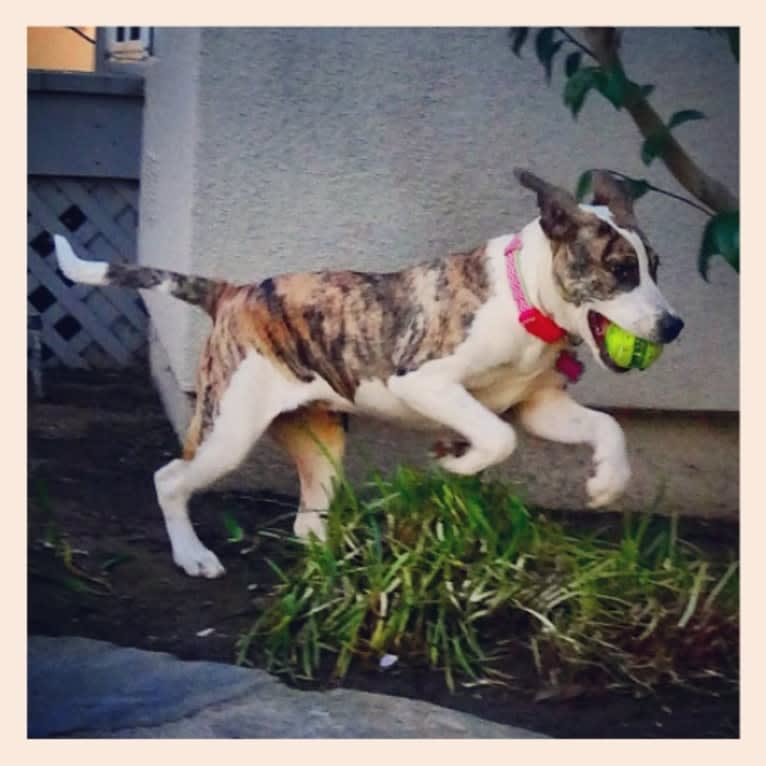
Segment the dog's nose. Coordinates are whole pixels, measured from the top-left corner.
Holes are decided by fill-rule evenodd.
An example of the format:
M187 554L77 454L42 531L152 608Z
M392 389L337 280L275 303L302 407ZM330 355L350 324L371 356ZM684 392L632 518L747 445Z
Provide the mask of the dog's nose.
M684 327L684 322L678 317L666 312L660 321L658 329L661 343L669 343L676 339Z

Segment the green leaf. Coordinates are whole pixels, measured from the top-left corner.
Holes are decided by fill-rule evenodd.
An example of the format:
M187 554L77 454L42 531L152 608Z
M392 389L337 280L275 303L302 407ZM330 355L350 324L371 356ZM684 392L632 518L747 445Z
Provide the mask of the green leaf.
M695 120L706 119L705 114L697 110L689 109L676 112L671 116L667 126L669 131L686 122Z
M739 272L739 211L727 211L717 215L709 221L704 231L698 261L698 270L703 278L708 281L707 273L710 259L715 255L721 255L738 274Z
M529 28L525 27L516 27L508 31L511 38L511 48L513 52L517 57L521 57L521 49L525 42L528 36Z
M580 69L568 78L564 88L563 98L565 105L569 107L575 119L578 115L583 105L588 92L595 86L597 76L602 71L597 67L585 67Z
M223 521L227 532L228 542L241 542L244 538L244 532L232 513L226 510L223 515Z
M670 135L670 131L683 123L696 120L705 119L705 115L701 111L690 109L677 111L672 115L667 125L656 131L645 139L641 148L641 157L644 163L648 166L657 157L662 155L666 148Z
M547 27L541 29L537 34L535 40L535 48L538 59L541 63L545 64L546 57L554 42L555 28L551 27Z
M731 53L737 62L739 62L739 27L696 27L694 28L706 32L711 35L715 34L726 37Z
M568 55L565 60L565 73L567 77L572 76L580 67L582 55L578 50L569 54Z
M553 60L556 54L563 44L563 40L555 41L554 37L556 28L548 27L542 29L537 35L535 41L535 46L538 59L545 69L546 81L550 82L552 71Z
M647 137L643 143L640 152L642 161L648 166L657 157L663 153L667 144L670 134L668 130L663 125L663 128Z
M592 188L592 171L588 170L581 174L578 180L576 187L575 195L578 202L582 202L588 195Z
M102 572L107 572L121 565L134 560L135 556L131 554L118 554L109 558L102 563L101 568Z
M630 91L631 84L621 67L615 66L606 70L602 70L596 77L595 86L604 97L618 110L622 108L626 102L627 97Z

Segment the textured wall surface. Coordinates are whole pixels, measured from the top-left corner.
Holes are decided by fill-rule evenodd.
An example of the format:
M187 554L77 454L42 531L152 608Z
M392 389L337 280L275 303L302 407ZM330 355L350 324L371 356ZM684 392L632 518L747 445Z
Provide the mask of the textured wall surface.
M578 121L572 120L561 103L559 76L548 89L530 47L522 61L510 54L505 29L393 30L281 30L157 30L157 62L148 70L143 179L141 257L150 262L247 281L283 271L326 268L393 269L520 227L535 215L534 199L511 178L512 165L527 165L550 180L572 187L581 170L594 165L615 168L678 191L677 185L659 165L647 171L638 157L637 132L631 121L597 96L591 96ZM686 206L653 194L639 203L640 220L663 258L661 285L688 325L683 335L649 374L614 379L591 365L578 395L584 400L604 404L646 407L733 409L738 408L738 284L726 265L715 263L710 286L696 276L695 261L703 215ZM700 108L710 119L682 126L677 133L708 171L736 189L738 181L738 76L726 46L693 29L628 29L624 38L624 58L635 81L657 83L653 103L666 118L675 108ZM162 338L164 324L172 326L171 359L182 386L190 388L204 321L190 319L186 308L159 306L152 305Z
M146 71L143 148L141 170L140 218L138 252L141 263L185 272L209 272L200 262L193 243L196 178L199 171L198 146L200 135L198 120L198 95L200 56L200 29L164 29L158 32L155 42L156 60ZM180 371L190 368L190 357L198 358L200 337L206 318L189 306L161 295L144 293L145 301L160 341L166 349L172 364L186 388L193 387L193 374L182 375Z
M583 169L596 166L617 169L678 192L680 188L660 165L645 169L638 155L639 137L633 123L598 96L591 96L576 122L562 105L560 73L548 88L530 45L521 61L510 53L505 29L335 30L157 29L156 59L147 67L139 258L145 262L243 282L281 272L328 268L391 270L517 229L536 216L535 200L513 180L512 167L523 164L550 180L572 188ZM573 393L580 401L607 406L691 410L738 410L738 281L725 263L714 262L709 285L696 274L696 255L704 217L689 207L656 195L639 202L639 219L663 259L660 283L688 326L651 371L615 377L591 364ZM624 33L624 59L633 80L658 85L651 100L666 119L679 108L704 110L710 119L680 126L677 134L706 170L736 190L738 182L738 75L726 46L694 30L630 29ZM703 415L678 416L669 414L625 420L635 479L619 508L647 508L662 483L668 487L662 509L717 516L736 513L738 502L738 436L736 415L712 423ZM185 392L192 389L200 344L210 321L198 311L160 295L147 300L156 327L151 364L174 426L182 434L189 415ZM582 507L591 450L525 440L501 471L524 484L533 502L561 507ZM428 439L363 421L352 425L348 475L359 482L372 464L385 468L401 460L422 463ZM294 470L266 439L233 483L296 492Z
M637 128L598 96L591 96L576 122L561 103L561 74L547 87L530 43L521 61L511 54L504 29L288 29L158 29L156 39L157 59L147 71L140 253L144 261L245 282L283 271L328 268L390 270L452 250L459 250L526 224L536 213L533 197L518 186L510 172L514 165L528 166L547 179L572 187L582 170L594 166L618 169L676 191L681 189L659 164L647 170L639 160ZM704 216L687 206L653 194L639 202L639 219L662 258L661 286L687 323L686 331L650 372L615 378L591 365L577 391L580 400L604 405L715 410L738 408L738 283L724 263L715 262L709 285L696 275L695 262ZM678 136L709 173L738 188L738 74L725 44L695 30L628 29L624 37L624 59L633 80L658 85L652 101L665 119L678 108L700 108L710 119L680 126ZM151 311L181 387L192 388L198 350L207 320L162 298L151 301Z

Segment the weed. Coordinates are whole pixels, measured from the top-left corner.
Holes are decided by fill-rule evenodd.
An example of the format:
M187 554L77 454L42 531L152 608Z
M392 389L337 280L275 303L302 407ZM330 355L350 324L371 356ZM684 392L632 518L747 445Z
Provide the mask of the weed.
M441 669L450 689L457 683L509 683L508 659L526 653L544 687L557 688L573 684L625 684L648 688L665 681L687 681L710 673L735 678L738 653L738 565L734 555L712 560L680 537L678 519L625 515L621 530L572 531L540 514L532 514L504 483L400 467L390 479L376 474L360 494L340 479L329 515L327 544L313 538L305 544L286 536L293 562L286 571L271 561L278 580L261 615L238 643L237 661L246 663L251 652L270 669L301 679L314 679L329 658L335 678L343 678L353 661L377 660L387 654Z

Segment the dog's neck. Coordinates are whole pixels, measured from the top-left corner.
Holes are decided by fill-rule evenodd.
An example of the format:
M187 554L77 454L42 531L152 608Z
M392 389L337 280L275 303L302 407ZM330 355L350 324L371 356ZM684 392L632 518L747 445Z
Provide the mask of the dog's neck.
M522 249L518 264L527 293L526 297L531 306L535 307L548 316L565 329L567 328L567 307L560 295L553 280L553 252L549 241L542 229L538 218L526 225L519 234L522 242Z
M577 323L571 312L571 306L562 299L555 284L553 274L553 253L548 239L540 226L539 219L535 219L516 234L505 235L489 241L489 266L491 277L507 311L509 321L518 321L519 308L513 294L507 271L505 250L514 237L521 239L521 249L516 265L527 303L549 317L558 325L572 335Z

